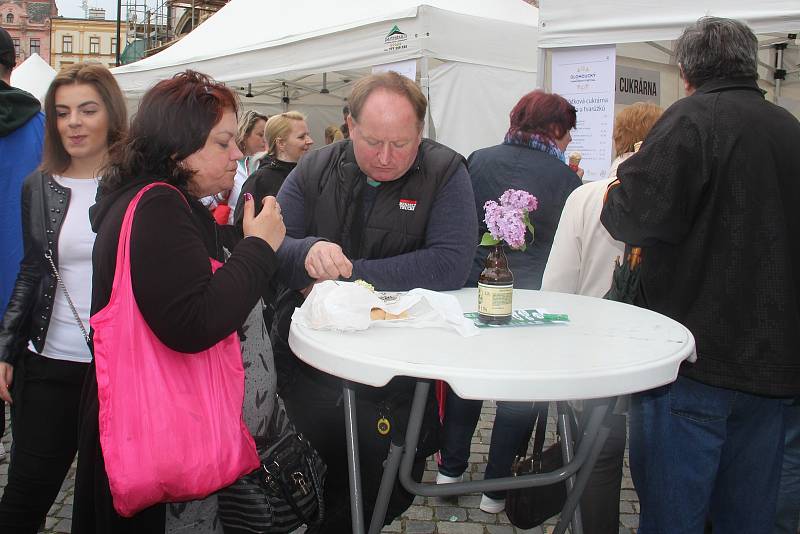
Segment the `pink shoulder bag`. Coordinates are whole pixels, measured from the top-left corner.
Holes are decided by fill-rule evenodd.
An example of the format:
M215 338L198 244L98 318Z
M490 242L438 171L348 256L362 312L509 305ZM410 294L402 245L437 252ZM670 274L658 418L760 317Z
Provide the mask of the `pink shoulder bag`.
M128 205L120 233L112 292L108 305L91 317L99 401L99 426L100 440L115 510L126 518L156 503L197 500L227 486L261 466L255 444L242 419L244 373L239 339L235 332L207 350L190 354L180 353L165 346L150 329L138 308L132 289L130 267L130 235L135 208L144 193L155 186L175 187L162 183L154 183L143 188ZM210 257L212 270L222 265Z

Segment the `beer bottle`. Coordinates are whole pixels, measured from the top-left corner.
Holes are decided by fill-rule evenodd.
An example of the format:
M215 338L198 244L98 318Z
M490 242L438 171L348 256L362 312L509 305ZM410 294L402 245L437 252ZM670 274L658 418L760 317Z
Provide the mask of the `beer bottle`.
M485 267L478 278L478 303L479 321L486 324L506 324L510 321L512 313L513 276L509 268L507 258L501 244L496 244L485 260Z

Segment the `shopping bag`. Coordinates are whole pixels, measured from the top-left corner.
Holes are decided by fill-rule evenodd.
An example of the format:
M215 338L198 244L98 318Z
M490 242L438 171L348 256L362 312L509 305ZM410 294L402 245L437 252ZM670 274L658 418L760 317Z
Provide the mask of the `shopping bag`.
M140 312L132 290L130 268L130 236L135 208L143 194L154 186L171 186L160 183L147 185L136 195L127 208L120 234L112 293L108 305L91 317L99 402L99 425L100 441L114 507L121 516L128 517L156 503L188 501L203 498L258 468L260 464L254 441L242 419L244 375L239 338L235 332L207 350L190 354L180 353L165 346L150 329ZM215 260L210 259L213 271L222 265Z

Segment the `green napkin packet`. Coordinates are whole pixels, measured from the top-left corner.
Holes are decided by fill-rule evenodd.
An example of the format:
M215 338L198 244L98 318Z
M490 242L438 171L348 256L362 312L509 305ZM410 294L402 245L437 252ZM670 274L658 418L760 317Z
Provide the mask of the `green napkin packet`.
M548 324L561 324L570 322L567 314L556 314L546 313L537 309L519 309L512 311L511 319L508 324L498 325L491 325L480 322L478 312L470 312L462 314L467 318L473 321L476 326L480 328L515 327L530 326Z

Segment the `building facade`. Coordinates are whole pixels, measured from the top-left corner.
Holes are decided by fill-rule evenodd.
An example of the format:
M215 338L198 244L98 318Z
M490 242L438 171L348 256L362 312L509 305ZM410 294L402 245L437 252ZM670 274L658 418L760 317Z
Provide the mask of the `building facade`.
M58 71L63 67L79 62L93 61L101 63L111 68L116 65L117 41L117 26L116 21L97 19L84 19L57 17L52 20L52 28L50 45L51 55L50 65Z
M0 0L0 25L10 33L17 53L17 65L21 63L32 54L36 53L49 63L51 62L50 36L51 30L51 20L57 16L58 12L55 0L41 1L11 0Z

